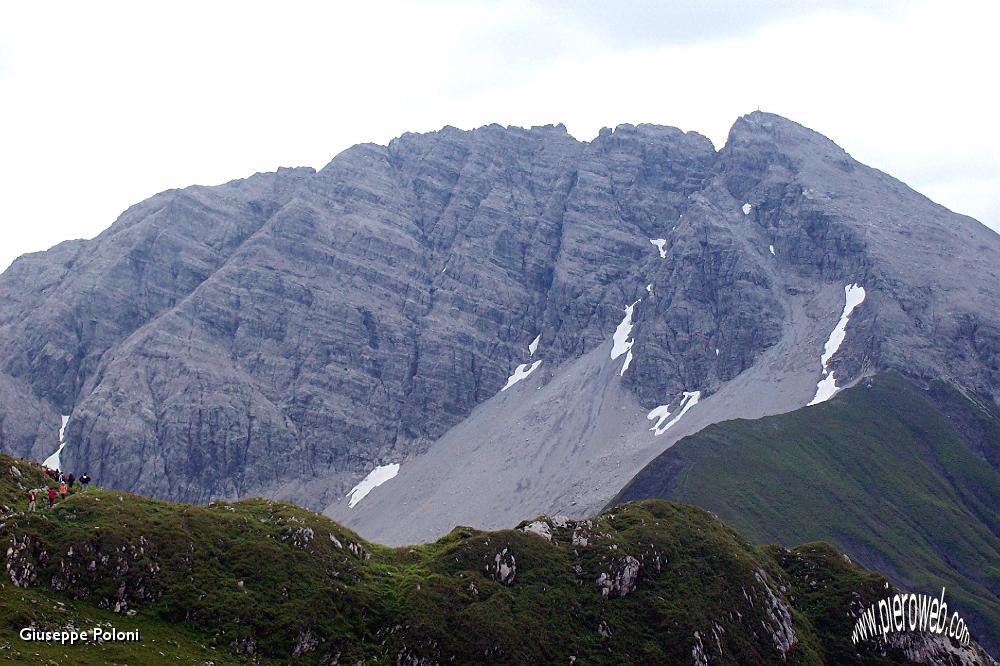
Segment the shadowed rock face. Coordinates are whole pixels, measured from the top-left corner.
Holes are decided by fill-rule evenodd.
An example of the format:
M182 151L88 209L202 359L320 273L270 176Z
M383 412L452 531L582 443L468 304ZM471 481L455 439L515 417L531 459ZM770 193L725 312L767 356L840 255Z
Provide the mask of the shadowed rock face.
M324 507L378 463L412 459L499 392L538 334L542 382L606 343L633 301L633 362L619 381L639 409L677 402L682 391L700 390L705 401L739 376L746 379L767 352L789 342L790 321L805 321L793 349L816 359L815 368L796 372L801 385L773 410L804 406L819 376L823 337L837 322L844 284L864 284L869 296L851 319L846 341L831 363L840 385L875 369L894 368L915 376L939 376L997 400L1000 381L997 302L1000 237L969 218L950 213L888 176L854 161L831 141L786 119L757 112L738 120L721 152L701 135L652 125L621 126L583 144L558 125L526 129L496 127L403 135L386 146L360 145L343 152L322 170L284 169L219 186L167 191L129 209L103 235L20 258L0 279L0 446L13 453L41 458L55 450L60 414L71 414L63 463L116 487L187 501L261 493ZM665 259L649 239L663 239Z

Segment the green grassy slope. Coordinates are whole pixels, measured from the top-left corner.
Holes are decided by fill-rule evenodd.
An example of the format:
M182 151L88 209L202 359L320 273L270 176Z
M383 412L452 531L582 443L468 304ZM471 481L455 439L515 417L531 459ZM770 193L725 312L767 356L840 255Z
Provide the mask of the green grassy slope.
M485 533L462 527L435 543L396 549L369 544L323 516L289 505L257 499L202 507L167 503L100 489L74 495L52 509L27 515L18 484L6 475L0 481L0 538L4 543L6 571L0 586L0 659L20 663L126 664L212 663L540 664L643 664L690 663L699 650L713 663L900 663L900 654L850 646L851 603L869 603L885 593L885 579L854 568L828 546L813 544L793 550L752 545L702 509L658 501L629 504L586 521L542 520L552 540L518 529ZM140 632L141 642L64 646L20 641L17 630L30 624L41 628L90 627L97 622ZM0 455L3 470L16 463L24 474L22 485L43 485L40 467Z
M734 528L757 541L792 544L815 540L831 541L864 566L887 574L902 587L929 593L945 588L972 623L973 636L996 652L1000 647L1000 473L989 463L1000 451L1000 420L942 383L922 391L898 376L889 373L840 393L834 400L788 414L751 421L738 420L714 425L677 443L640 472L612 503L655 497L689 502L712 510Z

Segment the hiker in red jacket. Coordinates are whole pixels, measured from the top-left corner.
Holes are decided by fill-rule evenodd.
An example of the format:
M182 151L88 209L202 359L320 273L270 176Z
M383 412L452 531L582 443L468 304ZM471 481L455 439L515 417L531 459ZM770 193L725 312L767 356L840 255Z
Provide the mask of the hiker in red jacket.
M55 488L50 487L48 490L48 507L53 509L56 500L57 492Z
M28 503L28 511L33 513L36 509L36 501L37 497L36 493L34 489L29 489L27 493Z

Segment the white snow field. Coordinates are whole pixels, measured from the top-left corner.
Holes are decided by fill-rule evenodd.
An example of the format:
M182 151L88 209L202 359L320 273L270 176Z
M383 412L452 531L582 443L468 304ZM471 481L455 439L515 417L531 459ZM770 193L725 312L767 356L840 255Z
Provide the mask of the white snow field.
M649 420L656 420L656 423L649 429L657 436L661 435L677 423L684 415L688 410L698 403L701 395L701 391L694 391L692 392L683 392L682 399L680 406L680 412L675 417L665 424L664 423L670 416L669 405L662 405L650 411L646 418Z
M541 334L538 334L534 339L528 346L529 352L529 357L533 357L538 347L540 340Z
M611 359L615 360L625 353L626 357L619 374L622 377L630 365L633 357L631 349L635 341L629 337L633 328L632 317L635 306L642 300L640 299L625 308L625 316L622 321L617 327L613 335L613 344L611 352Z
M824 345L824 351L821 357L821 364L824 376L817 384L815 396L808 404L813 405L827 401L835 395L838 390L835 381L835 372L828 369L828 365L833 356L837 353L846 336L846 327L854 310L865 300L866 294L864 287L856 284L845 285L845 305L840 319Z
M366 496L375 488L393 478L398 474L400 467L399 463L393 463L388 465L378 466L374 469L347 494L349 501L348 508L353 508Z
M56 451L50 456L43 461L43 465L51 469L62 469L60 455L66 443L65 438L65 429L69 419L69 415L61 415L61 424L59 432L59 441L60 443Z
M502 387L501 391L505 391L530 375L542 362L542 360L538 360L530 364L519 364L512 375L508 378L504 387Z

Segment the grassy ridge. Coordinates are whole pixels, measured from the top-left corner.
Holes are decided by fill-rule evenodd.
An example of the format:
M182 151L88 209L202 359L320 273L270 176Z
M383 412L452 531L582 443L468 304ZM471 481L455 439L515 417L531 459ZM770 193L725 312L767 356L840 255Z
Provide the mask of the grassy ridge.
M883 375L842 393L832 401L783 415L752 421L739 420L718 424L682 440L647 466L621 493L615 502L654 497L684 501L708 508L741 532L760 542L792 544L815 540L831 541L865 566L886 573L901 586L923 592L939 592L942 586L966 616L973 620L974 636L995 650L1000 648L1000 476L987 461L1000 450L996 419L953 390L940 384L925 393L897 375ZM963 434L963 430L986 434L972 443Z
M370 544L323 516L286 504L256 500L199 507L163 502L101 489L75 494L50 511L27 514L14 480L0 480L0 536L5 544L7 572L0 588L0 658L20 663L257 663L482 664L594 663L633 664L687 663L700 651L713 663L901 663L900 654L855 649L848 643L852 620L845 611L856 599L875 600L885 589L885 579L853 568L830 547L814 544L794 550L755 546L699 508L656 501L631 504L586 521L540 519L533 528L551 534L549 539L519 528L488 533L461 527L435 543L396 549ZM139 629L142 642L65 646L22 642L16 632L29 624L48 629L109 623L121 630ZM0 455L0 465L18 464L25 485L44 483L39 466Z

